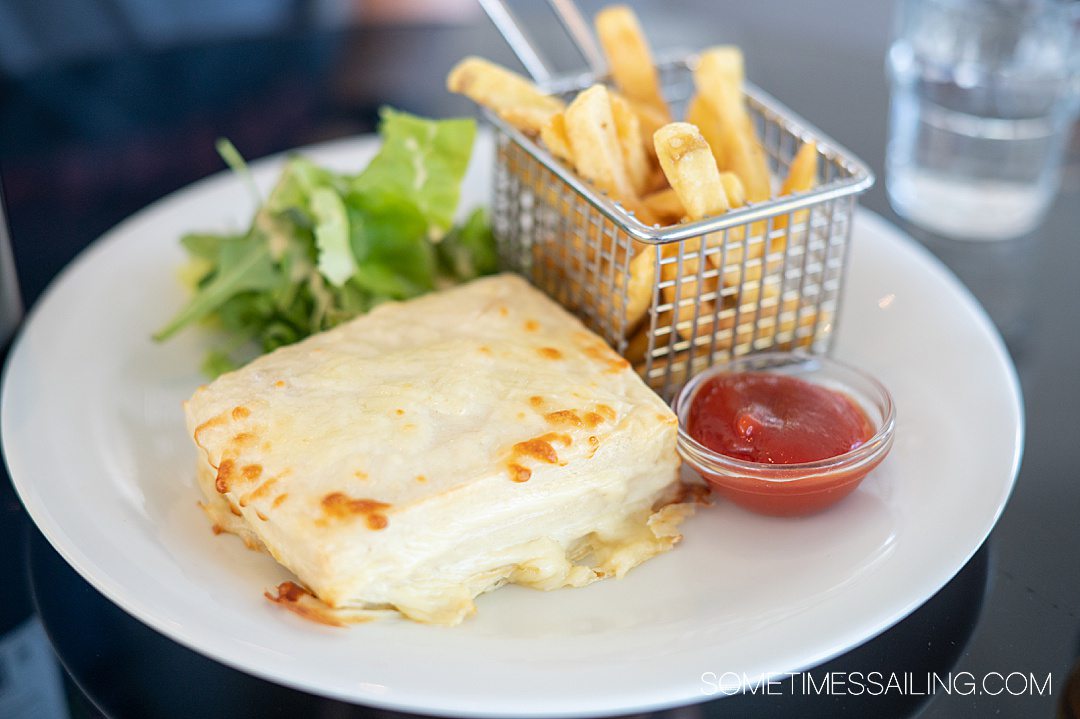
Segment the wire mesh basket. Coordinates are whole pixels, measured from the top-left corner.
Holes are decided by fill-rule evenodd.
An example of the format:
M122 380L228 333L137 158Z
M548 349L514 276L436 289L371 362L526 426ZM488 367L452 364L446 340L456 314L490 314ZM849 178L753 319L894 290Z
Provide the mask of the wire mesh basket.
M632 363L649 385L665 398L696 371L731 357L767 349L804 348L812 353L827 352L837 324L856 197L872 185L874 177L862 162L762 91L746 83L745 100L774 177L783 177L800 144L814 140L819 156L817 186L809 192L749 205L706 220L663 227L645 225L616 201L598 192L540 145L490 112L486 115L494 126L496 142L493 225L503 265L522 274L578 316ZM692 72L696 55L658 64L663 91L676 117L681 117L693 90ZM569 98L598 80L587 74L550 83L548 89Z

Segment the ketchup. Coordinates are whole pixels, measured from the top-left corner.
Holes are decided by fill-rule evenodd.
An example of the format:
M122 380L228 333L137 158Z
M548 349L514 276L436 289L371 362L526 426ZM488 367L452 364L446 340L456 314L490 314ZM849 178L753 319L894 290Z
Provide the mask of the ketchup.
M688 432L698 442L716 452L736 459L760 463L783 465L817 461L841 455L860 446L873 436L874 428L864 410L845 394L790 376L750 372L717 376L706 381L696 394L689 409Z

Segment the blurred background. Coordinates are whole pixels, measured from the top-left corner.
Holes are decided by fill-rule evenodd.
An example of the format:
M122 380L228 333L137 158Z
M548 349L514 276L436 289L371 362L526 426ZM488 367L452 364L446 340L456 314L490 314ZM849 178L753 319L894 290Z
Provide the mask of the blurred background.
M249 159L292 147L373 129L377 107L384 103L427 115L474 114L472 104L443 90L444 69L466 53L482 54L513 67L520 67L474 0L5 0L0 3L0 165L24 296L32 302L48 279L90 239L154 199L222 167L212 145L216 137L228 136ZM846 145L878 171L879 181L863 203L889 215L882 178L888 127L882 119L890 94L884 66L894 19L893 4L818 0L811 11L781 0L752 2L635 2L654 48L661 51L731 42L744 48L750 79ZM511 4L545 51L568 71L585 64L569 44L546 3L531 0ZM978 252L1004 268L1035 261L1036 252L1016 242L986 250L959 245L938 246L927 240L939 254ZM1066 193L1080 186L1080 140L1071 132L1062 180ZM1020 339L1020 302L991 308L1011 341ZM998 286L1003 281L984 266L972 280ZM605 3L587 0L579 3L588 18Z
M444 68L466 53L482 54L516 67L514 58L473 0L406 1L320 0L6 0L0 4L0 154L12 230L29 300L69 253L35 250L40 244L71 241L72 250L149 201L222 167L213 149L214 138L227 135L249 159L302 144L372 129L379 103L428 114L475 113L471 103L443 91ZM790 4L777 0L751 3L680 2L677 12L663 11L673 3L637 3L655 48L694 48L721 41L743 45L751 78L784 101L799 98L798 110L812 121L829 120L827 133L862 145L851 148L869 159L883 147L885 127L863 128L859 104L880 106L888 102L882 62L890 31L891 13L878 4L822 2L797 23L777 20L791 16ZM568 71L583 64L568 46L545 2L517 2L514 9ZM818 37L839 31L845 40L820 53ZM852 76L874 93L852 98L845 90ZM798 90L809 82L821 87L810 99ZM589 17L605 3L582 2ZM802 57L797 67L785 66L792 51ZM782 55L769 50L778 44L788 49ZM846 113L832 111L840 104L851 106Z

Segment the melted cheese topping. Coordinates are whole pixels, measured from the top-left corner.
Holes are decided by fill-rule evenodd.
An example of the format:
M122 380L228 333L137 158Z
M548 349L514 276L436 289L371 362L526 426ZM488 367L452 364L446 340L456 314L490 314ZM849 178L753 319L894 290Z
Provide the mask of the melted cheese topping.
M265 356L197 391L185 407L189 429L199 450L199 480L208 513L217 528L239 534L252 547L266 549L308 588L268 596L309 616L317 605L331 623L364 619L393 610L419 621L454 624L474 612L474 597L509 582L545 589L582 586L603 577L618 576L677 542L676 527L689 506L677 504L676 417L617 354L560 307L515 275L502 275L408 302L384 305L347 324Z

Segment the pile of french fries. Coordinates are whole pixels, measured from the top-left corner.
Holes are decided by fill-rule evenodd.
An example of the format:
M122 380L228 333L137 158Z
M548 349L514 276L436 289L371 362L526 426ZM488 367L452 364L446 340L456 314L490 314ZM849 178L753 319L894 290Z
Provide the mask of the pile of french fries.
M614 88L595 83L568 102L543 92L528 79L479 57L468 57L457 64L448 75L447 87L486 107L524 133L539 140L553 156L648 225L667 225L713 217L745 205L812 189L818 177L818 153L812 141L800 146L776 195L764 150L743 99L744 63L741 51L735 46L718 46L702 52L694 72L695 93L683 121L675 121L662 93L659 75L641 26L632 10L622 5L606 7L595 17L595 29L607 59ZM633 242L629 264L624 254L611 260L629 266L626 306L616 308L624 314L627 335L646 317L656 281L661 283L664 307L670 307L656 322L684 336L700 336L734 326L716 326L721 295L740 305L757 305L755 314L759 323L763 306L768 304L773 319L791 307L781 307L778 285L761 282L763 273L773 271L765 256L781 253L787 216L772 219L773 239L765 238L765 222L756 223L748 229L755 242L746 242L740 227L729 232L727 252L699 252L698 242L667 244L657 248ZM633 337L627 353L633 362L642 338ZM717 247L724 239L720 236L706 238L707 247ZM721 291L723 287L743 287L739 297ZM806 210L793 214L794 222L806 221ZM710 263L713 272L700 272L702 261ZM682 254L682 262L667 261Z

